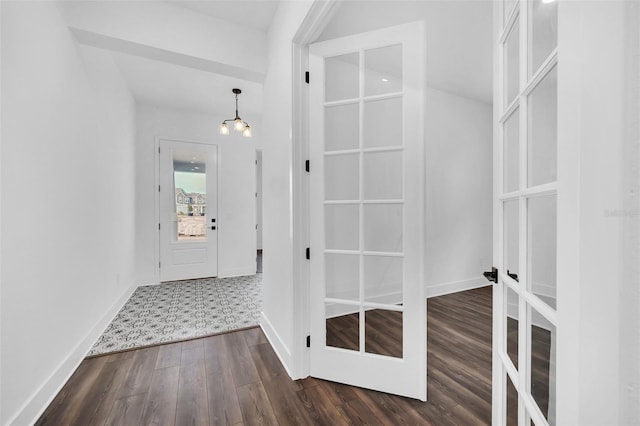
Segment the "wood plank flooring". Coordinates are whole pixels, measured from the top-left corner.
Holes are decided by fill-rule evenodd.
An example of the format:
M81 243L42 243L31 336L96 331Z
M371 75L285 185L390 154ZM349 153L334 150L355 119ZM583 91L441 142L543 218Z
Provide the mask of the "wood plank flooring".
M290 379L259 328L88 359L84 361L38 421L38 425L314 425L370 424L375 425L462 425L489 424L491 416L491 287L428 299L428 403L311 378L295 381Z

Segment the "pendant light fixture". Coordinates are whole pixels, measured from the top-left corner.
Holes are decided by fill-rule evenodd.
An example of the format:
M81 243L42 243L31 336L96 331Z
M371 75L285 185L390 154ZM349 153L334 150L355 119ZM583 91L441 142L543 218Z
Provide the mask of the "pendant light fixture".
M251 129L248 123L244 122L239 116L238 111L238 95L242 93L240 89L235 88L231 90L235 95L236 110L235 111L235 118L226 120L223 121L220 126L219 133L222 135L229 135L230 131L227 122L233 122L233 126L236 131L240 131L244 137L252 137Z

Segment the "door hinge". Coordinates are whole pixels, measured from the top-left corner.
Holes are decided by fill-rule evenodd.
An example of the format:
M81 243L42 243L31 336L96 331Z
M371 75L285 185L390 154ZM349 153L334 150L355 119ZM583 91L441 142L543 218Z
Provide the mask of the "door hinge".
M306 249L306 259L309 260L310 260L310 249L308 246Z
M309 84L310 78L310 73L311 72L307 71L305 73L305 81L308 85Z
M310 172L310 160L306 160L305 163L305 170L306 172Z
M255 228L257 231L258 227L258 224L256 224Z
M255 197L257 198L258 197L258 193L256 191L255 193Z
M309 335L307 336L306 337L306 347L309 348L310 348L311 340L310 335Z
M159 146L158 148L158 153L162 152L161 151L161 149Z
M158 190L160 193L161 189L160 185L158 185L158 186Z
M162 229L161 228L161 224L159 222L158 226L158 230Z
M493 267L492 266L492 270L490 271L483 272L484 277L487 278L488 281L496 283L498 282L498 272L497 268Z
M161 266L161 262L159 262L159 269Z

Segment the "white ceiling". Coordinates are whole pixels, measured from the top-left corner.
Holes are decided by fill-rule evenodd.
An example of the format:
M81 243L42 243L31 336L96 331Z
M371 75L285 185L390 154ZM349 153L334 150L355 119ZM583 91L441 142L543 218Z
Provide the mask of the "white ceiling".
M267 32L277 8L278 0L201 0L197 1L189 0L173 0L166 3L168 3L189 9L193 11L240 25L247 26L262 31Z
M348 0L343 3L319 39L323 40L421 19L426 21L427 35L428 82L433 87L486 102L492 101L492 1L473 1L429 0L407 1L365 1ZM136 100L144 104L195 111L230 118L234 115L234 96L230 90L236 86L244 91L239 98L240 115L250 123L261 118L262 110L262 84L171 63L113 51L113 56ZM210 17L238 23L238 29L250 27L266 34L278 5L276 0L174 0L156 3L193 10Z
M399 24L422 20L426 22L427 84L432 87L488 103L492 102L493 81L492 72L493 55L492 50L492 36L493 2L489 0L460 0L374 1L344 1L320 36L318 41L331 39Z
M240 116L251 124L251 118L257 119L261 115L262 105L262 84L233 78L208 72L126 54L113 52L112 54L128 86L137 101L143 104L202 112L226 118L233 118L235 114L235 96L232 92L232 88L239 88L243 91L239 96L239 110Z
M206 38L212 35L202 31L203 21L205 26L208 18L222 19L232 25L234 30L223 42L233 46L234 38L250 32L252 37L263 32L265 38L279 1L271 0L206 0L198 1L186 0L160 1L154 0L122 2L115 0L58 1L63 14L74 28L79 28L93 37L93 31L100 36L105 33L105 28L115 28L123 31L105 34L122 44L132 42L133 48L126 50L112 48L110 44L92 44L91 37L83 49L100 48L109 50L127 85L137 102L142 104L197 112L224 118L233 118L235 114L235 96L232 92L233 87L243 90L239 97L239 112L241 117L251 124L262 119L262 83L237 77L228 70L223 75L200 64L208 65L211 58L197 55L208 52L207 47L219 56L212 59L223 65L234 64L234 58L229 59L215 44L207 43ZM126 38L130 35L158 34L154 40L159 40L177 29L193 29L193 33L178 38L183 45L170 43L146 46L144 38ZM160 18L171 19L176 16L176 25L167 29L154 25ZM196 36L205 37L204 42L190 50L180 51L180 47L190 47L189 41L199 41ZM145 12L150 12L153 18L131 29L130 24L138 19L145 19ZM117 20L118 13L131 14L128 21ZM197 17L194 11L202 17L206 17L205 21L194 19L192 28L189 20ZM209 26L215 26L219 21L211 19ZM250 38L246 38L239 44L244 46ZM143 8L127 7L142 4ZM157 46L164 55L157 54ZM243 66L249 67L254 63L250 62ZM190 10L185 14L179 12Z

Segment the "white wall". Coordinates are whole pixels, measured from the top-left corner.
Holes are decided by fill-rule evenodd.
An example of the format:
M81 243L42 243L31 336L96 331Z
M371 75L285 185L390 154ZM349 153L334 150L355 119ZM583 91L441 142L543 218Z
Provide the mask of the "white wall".
M469 289L488 284L481 272L491 269L492 259L492 106L485 103L434 89L428 88L425 94L425 129L426 175L425 196L426 200L425 219L425 282L428 297ZM372 290L371 296L386 296L384 300L389 303L396 299L402 300L400 292L401 278L396 279L384 278L385 285ZM402 183L393 178L401 178L401 174L385 173L381 164L375 169L385 177L384 188L400 188ZM342 174L346 172L343 166L339 171L329 172L328 178L332 188L344 188ZM389 134L369 135L369 142L376 146L375 139L389 140L398 137L390 129ZM359 292L357 288L342 287L340 297ZM354 281L345 269L343 273L344 285L350 286ZM342 229L337 230L340 235L346 235L354 230L347 225ZM377 122L400 120L381 116L371 120ZM339 126L330 126L339 133L344 131ZM348 168L347 172L352 171L358 168ZM358 181L350 178L345 181Z
M426 209L425 214L425 282L428 297L464 290L488 284L481 274L492 267L492 108L485 94L491 99L490 71L491 67L491 2L481 2L388 2L366 2L366 8L345 1L318 39L325 40L410 21L423 20L426 28L427 86L425 97ZM460 62L450 62L450 56L460 56ZM384 84L392 84L394 78L384 75L391 81ZM474 21L466 26L467 20Z
M460 96L433 89L427 89L425 96L426 109L425 120L426 182L425 250L425 277L428 296L450 293L486 284L486 280L482 276L483 270L490 270L492 262L492 109L490 105Z
M557 368L558 424L600 425L605 424L640 424L640 274L638 269L640 254L639 188L640 184L639 124L640 14L637 2L601 2L560 2L558 6L560 59L559 76L559 112L558 193L567 195L559 197L558 292L558 359Z
M331 21L323 31L318 40L326 40L376 29L421 20L425 22L427 59L427 76L428 86L453 93L458 93L470 98L490 103L492 99L492 64L490 60L492 53L492 1L470 0L431 0L427 1L379 0L343 1Z
M95 50L77 46L54 4L46 2L2 2L2 182L2 299L1 303L2 391L0 424L31 424L46 406L76 367L133 288L134 228L135 209L134 198L134 103L109 56Z
M158 59L178 65L204 70L237 78L260 82L264 75L266 61L264 32L244 26L240 26L163 1L135 1L127 2L93 1L91 2L70 2L76 4L67 6L65 15L66 21L83 43L152 59Z
M253 138L249 139L232 130L229 136L219 136L218 126L225 117L217 117L202 113L140 105L137 108L137 139L135 151L136 177L136 282L141 285L158 283L156 238L159 234L155 217L157 186L155 179L156 162L155 143L157 137L179 140L217 144L219 165L218 174L218 277L230 276L249 275L255 273L255 252L256 248L255 227L255 149L263 132L260 122L250 117L246 117L252 124Z

